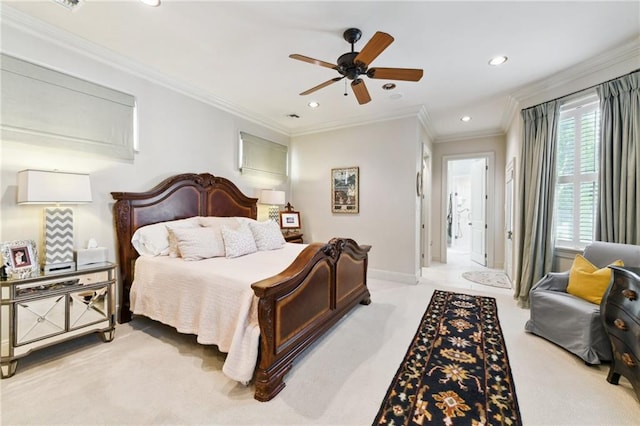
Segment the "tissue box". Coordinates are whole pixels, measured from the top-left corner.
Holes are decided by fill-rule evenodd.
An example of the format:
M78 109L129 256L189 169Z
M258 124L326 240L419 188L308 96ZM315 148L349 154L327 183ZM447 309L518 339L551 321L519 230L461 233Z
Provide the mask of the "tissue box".
M84 249L78 249L76 252L76 263L78 267L81 266L90 264L97 263L107 262L107 247L96 247L98 248Z

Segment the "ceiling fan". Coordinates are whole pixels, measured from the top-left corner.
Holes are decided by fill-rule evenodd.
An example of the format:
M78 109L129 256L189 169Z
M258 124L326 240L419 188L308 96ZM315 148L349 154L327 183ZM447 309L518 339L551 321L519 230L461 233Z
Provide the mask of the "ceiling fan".
M353 91L359 104L367 104L371 98L364 82L360 77L365 75L370 78L379 79L414 81L419 81L423 75L423 69L395 68L368 68L369 64L387 48L395 39L387 33L377 31L360 52L354 51L354 44L361 38L362 32L356 28L349 28L343 33L343 37L351 46L351 52L344 53L337 60L337 65L298 54L290 54L290 58L336 70L342 76L333 78L299 94L307 95L346 78L352 80L351 85Z

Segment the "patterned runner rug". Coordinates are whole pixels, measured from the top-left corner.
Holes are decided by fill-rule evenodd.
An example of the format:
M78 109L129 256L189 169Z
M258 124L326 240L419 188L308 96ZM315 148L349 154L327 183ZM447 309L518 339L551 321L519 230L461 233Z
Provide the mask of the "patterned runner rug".
M522 424L506 349L499 322L494 298L455 293L435 290L415 336L390 386L373 424L404 425L518 425Z

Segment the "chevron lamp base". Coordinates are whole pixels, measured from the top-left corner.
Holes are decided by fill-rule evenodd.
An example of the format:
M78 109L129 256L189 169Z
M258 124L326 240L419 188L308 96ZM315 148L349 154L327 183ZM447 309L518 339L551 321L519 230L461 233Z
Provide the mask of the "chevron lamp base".
M44 273L53 273L71 271L75 270L74 252L73 217L73 210L70 208L56 208L45 208L45 228L44 269Z

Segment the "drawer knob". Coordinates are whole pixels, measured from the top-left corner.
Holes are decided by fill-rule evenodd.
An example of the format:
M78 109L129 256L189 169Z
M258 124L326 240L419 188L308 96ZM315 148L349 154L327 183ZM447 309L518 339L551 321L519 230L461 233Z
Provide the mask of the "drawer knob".
M623 296L631 301L637 300L637 294L635 291L628 289L626 289L622 291L622 294Z
M632 368L635 367L635 363L633 359L630 354L626 353L623 353L621 357L621 358L623 362L628 368Z
M614 324L617 329L624 331L626 331L628 328L624 320L623 320L619 318L614 320Z

